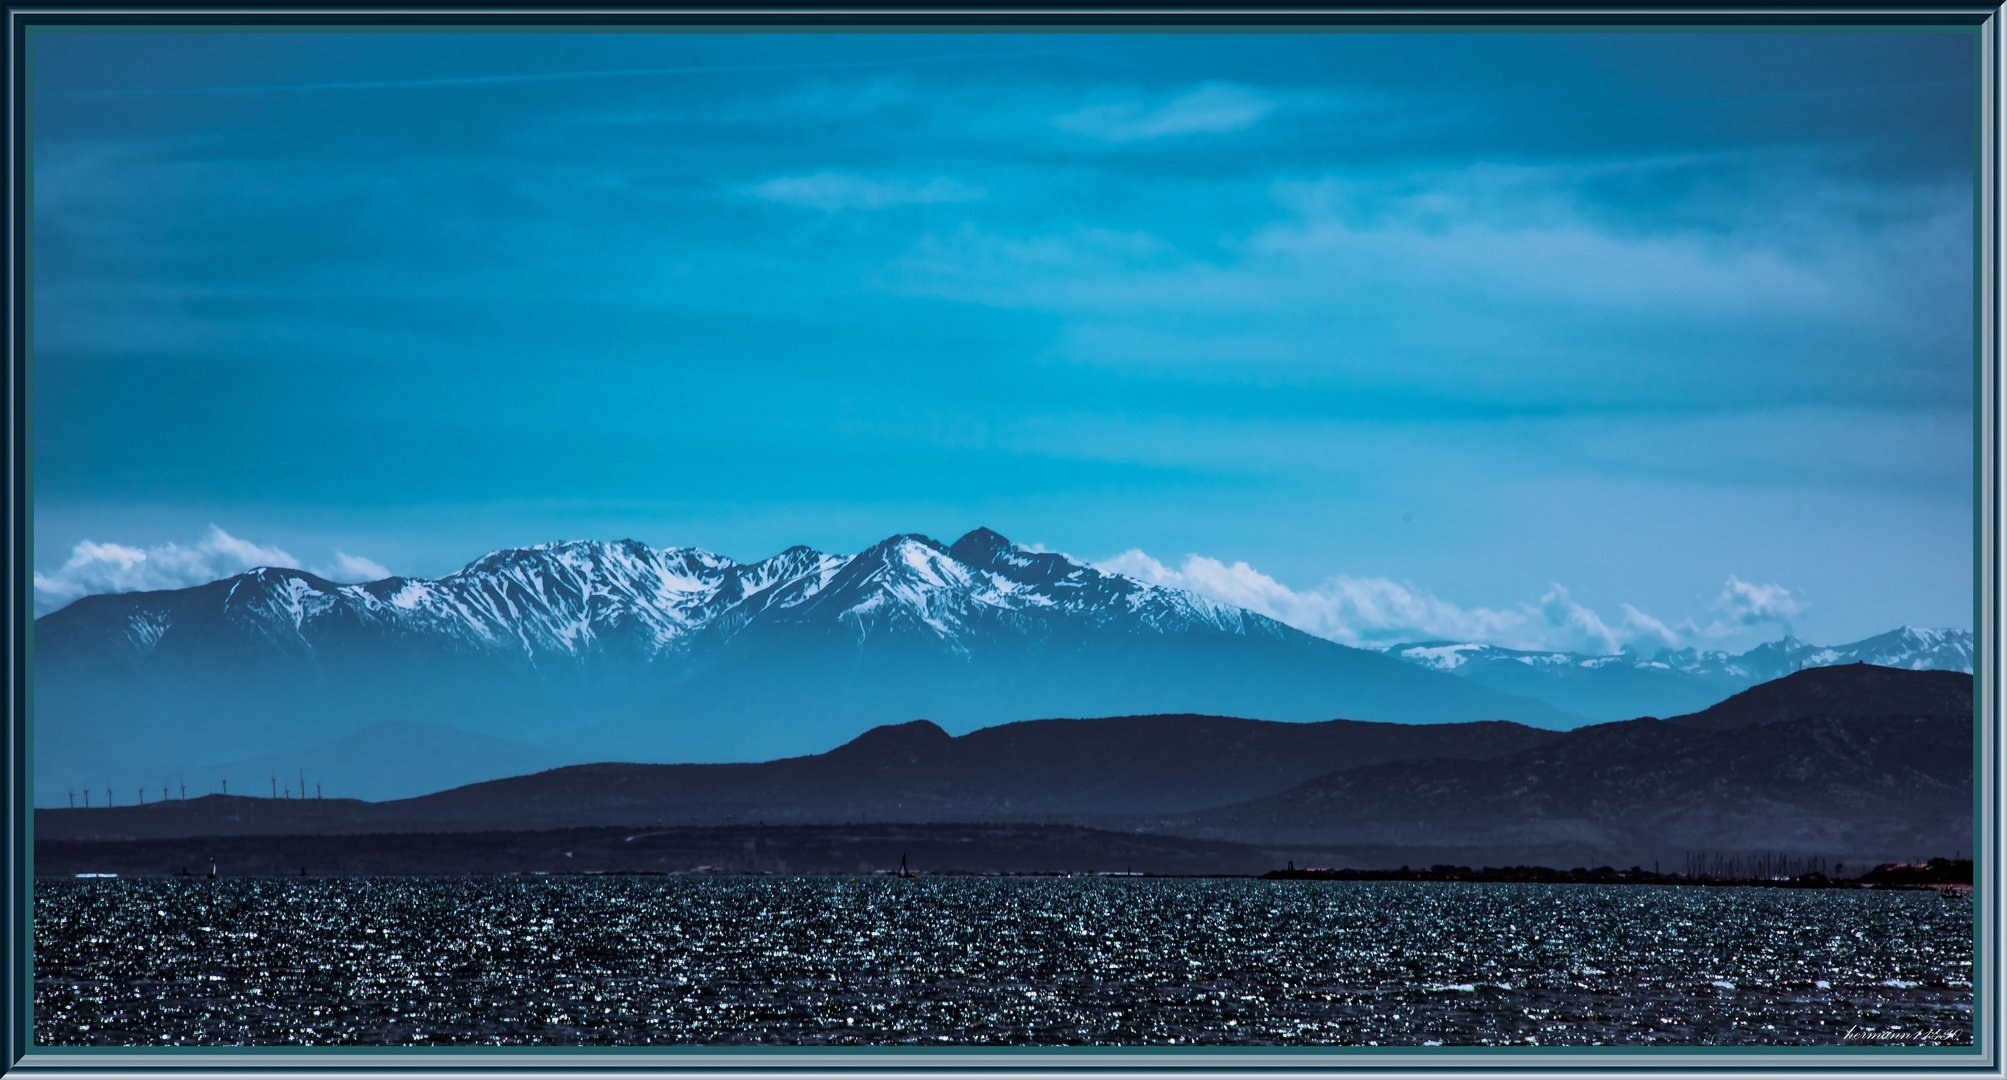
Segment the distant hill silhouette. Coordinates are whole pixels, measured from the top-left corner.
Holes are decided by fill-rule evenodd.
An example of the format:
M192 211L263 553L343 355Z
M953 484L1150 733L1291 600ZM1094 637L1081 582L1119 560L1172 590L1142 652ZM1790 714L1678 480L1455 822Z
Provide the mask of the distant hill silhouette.
M1667 718L1671 724L1716 731L1814 717L1971 716L1973 705L1973 676L1968 673L1938 670L1915 671L1857 663L1849 665L1809 668L1751 688L1700 712Z
M219 876L379 876L457 874L751 873L861 875L886 874L906 863L913 873L1015 873L1262 874L1282 860L1247 845L1053 825L868 824L864 825L726 826L648 830L588 828L532 832L410 833L355 835L247 835L126 841L44 841L36 847L36 873L59 876L106 872L129 876L207 876L213 866Z
M101 838L244 833L375 832L567 828L597 825L722 824L727 820L802 823L969 821L1084 821L1104 816L1181 810L1272 793L1333 770L1400 760L1498 755L1541 744L1556 734L1502 721L1434 726L1339 721L1295 724L1212 716L1172 715L1031 721L992 727L954 738L927 720L879 727L828 753L755 764L654 765L611 763L571 766L388 803L212 797L147 806L37 812L37 836Z
M592 764L475 784L419 798L378 803L219 797L113 809L36 811L37 840L101 840L256 834L402 833L583 828L980 822L1051 823L1286 849L1355 853L1359 865L1398 865L1404 851L1469 865L1541 860L1556 866L1679 859L1692 850L1766 851L1855 862L1904 861L1971 850L1973 741L1970 675L1849 666L1803 671L1754 689L1693 717L1630 720L1555 733L1504 722L1415 726L1341 721L1301 725L1195 714L1047 720L1001 725L954 738L927 720L879 727L828 753L755 764L684 765Z
M1972 677L1963 673L1850 666L1801 671L1746 692L1694 717L1632 720L1577 729L1526 750L1475 760L1405 761L1335 772L1275 795L1189 814L1137 820L1136 825L1178 835L1277 844L1574 850L1586 861L1596 851L1673 859L1688 849L1764 850L1877 859L1971 851L1973 754Z

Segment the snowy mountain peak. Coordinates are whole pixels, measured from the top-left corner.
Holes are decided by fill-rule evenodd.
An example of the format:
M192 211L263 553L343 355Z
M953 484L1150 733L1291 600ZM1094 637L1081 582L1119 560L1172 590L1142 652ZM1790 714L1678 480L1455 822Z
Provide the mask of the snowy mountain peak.
M437 580L393 578L344 587L296 570L262 569L193 590L127 594L117 602L130 609L121 638L129 655L145 655L181 627L210 617L195 592L223 588L224 636L253 647L309 656L328 640L354 640L355 633L444 642L457 652L512 656L535 665L572 665L614 655L647 662L717 646L761 625L786 626L861 640L887 635L927 643L963 657L996 638L1040 639L1056 633L1189 634L1282 637L1299 635L1273 620L1191 594L1101 572L1061 554L1028 550L983 527L948 545L921 534L897 534L847 558L798 545L757 563L741 563L697 547L651 548L638 541L571 540L494 551Z
M836 582L855 587L878 586L895 589L927 591L965 588L970 579L969 570L949 555L945 546L930 538L915 534L902 534L887 539L859 554L838 574Z
M1047 588L1067 586L1076 587L1105 576L1090 566L1054 552L1037 552L1017 545L988 528L978 528L957 540L948 550L955 559L975 569L992 573L1003 579L1022 585Z
M1829 647L1810 644L1789 634L1738 654L1693 648L1663 649L1648 657L1635 654L1588 655L1551 651L1517 650L1476 642L1431 641L1397 644L1382 651L1408 663L1465 678L1494 689L1534 696L1595 719L1612 720L1642 715L1670 715L1702 708L1734 692L1808 668L1864 663L1883 667L1971 672L1973 668L1973 636L1969 631L1904 627L1849 644Z
M1455 671L1480 663L1512 663L1532 668L1552 667L1653 669L1694 674L1775 678L1801 668L1860 662L1891 667L1972 671L1972 633L1953 629L1923 629L1906 626L1843 646L1815 646L1788 634L1775 641L1760 644L1741 654L1693 649L1662 649L1648 657L1628 653L1592 655L1545 650L1518 650L1478 642L1427 641L1387 646L1382 651L1411 663L1441 671Z
M357 585L334 584L300 571L267 569L180 590L90 596L36 620L37 738L90 770L112 748L152 772L229 763L248 743L288 748L311 768L325 741L386 723L434 725L601 760L756 761L820 752L871 728L923 716L965 729L1040 717L1191 713L1308 722L1343 717L1395 723L1507 719L1556 727L1576 722L1569 712L1314 637L1248 611L1109 573L980 529L948 545L918 534L892 535L852 556L795 547L746 563L693 547L653 548L636 541L572 541L495 551L435 579L389 577Z
M1479 643L1458 643L1442 641L1429 641L1417 643L1403 643L1387 647L1384 651L1389 654L1427 668L1442 671L1453 671L1471 659L1474 654L1510 652L1496 647Z
M978 569L996 569L1003 566L1024 566L1032 554L1001 535L985 527L980 527L964 535L947 548L949 554L965 564Z

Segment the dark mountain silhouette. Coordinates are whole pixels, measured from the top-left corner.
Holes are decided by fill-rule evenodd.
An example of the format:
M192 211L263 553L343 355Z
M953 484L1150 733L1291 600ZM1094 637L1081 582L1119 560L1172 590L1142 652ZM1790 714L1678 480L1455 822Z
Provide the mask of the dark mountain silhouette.
M1701 726L1647 718L1554 733L1503 722L1423 726L1339 721L1298 725L1192 714L1006 724L954 737L926 720L877 728L828 753L756 764L682 765L596 764L564 768L385 803L220 797L116 809L37 811L37 839L106 840L221 834L408 833L589 827L809 826L854 823L1059 823L1330 855L1340 865L1544 862L1551 865L1680 863L1688 851L1772 852L1862 865L1971 851L1973 742L1970 675L1849 666L1796 673L1726 703Z
M1348 721L1294 724L1221 717L1175 715L1021 722L952 737L928 720L880 727L826 754L755 764L590 764L476 784L417 798L378 803L209 796L184 802L90 810L37 810L37 837L99 838L246 833L381 832L713 824L756 821L783 823L1031 821L1089 821L1112 815L1172 811L1272 793L1331 770L1408 759L1503 754L1551 741L1556 734L1505 722L1441 725L1380 724Z
M1844 666L1802 671L1728 701L1697 725L1647 718L1557 733L1502 723L1402 725L1340 721L1302 725L1194 715L1020 722L953 737L926 720L877 728L828 753L753 765L580 765L384 803L213 797L114 809L36 811L36 838L98 841L254 833L413 833L537 829L882 823L1059 823L1300 851L1350 851L1368 866L1424 857L1472 865L1526 861L1595 865L1600 861L1679 864L1685 851L1764 851L1869 865L1972 850L1973 840L1973 723L1970 674Z
M1961 716L1971 719L1973 676L1955 671L1913 671L1856 663L1842 666L1809 668L1741 692L1700 712L1667 718L1670 724L1715 731L1814 717Z
M1270 844L1381 845L1488 850L1538 848L1675 859L1686 849L1764 850L1881 860L1971 849L1973 754L1972 677L1959 673L1851 666L1800 672L1747 692L1703 714L1697 725L1646 718L1576 729L1534 747L1481 760L1413 760L1334 772L1272 796L1190 814L1139 819L1135 825L1180 835Z

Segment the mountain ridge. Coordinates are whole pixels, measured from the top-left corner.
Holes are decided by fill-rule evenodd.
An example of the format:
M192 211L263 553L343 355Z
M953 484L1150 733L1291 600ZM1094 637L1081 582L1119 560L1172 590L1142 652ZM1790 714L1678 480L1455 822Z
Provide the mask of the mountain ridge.
M1749 688L1805 668L1865 662L1880 667L1971 672L1974 644L1970 631L1902 627L1841 646L1815 646L1789 635L1740 653L1663 648L1654 653L1581 654L1555 650L1518 650L1480 643L1441 640L1396 644L1381 651L1419 666L1456 675L1503 692L1532 696L1598 722L1696 712Z
M1135 812L1185 810L1235 796L1267 793L1336 769L1401 760L1488 756L1543 744L1556 734L1504 721L1426 725L1334 721L1294 724L1223 716L1160 715L1023 721L953 736L927 719L876 727L827 752L764 762L660 765L618 761L594 762L464 785L447 791L377 804L335 799L334 816L321 822L313 800L259 799L244 805L260 817L241 828L211 824L228 832L282 829L353 831L431 831L742 822L794 823L1072 820ZM172 825L181 806L84 812L42 811L48 836L75 836L72 822L122 822L128 836L146 835L146 826Z
M1843 718L1906 716L1970 717L1973 704L1973 676L1964 672L1891 668L1856 661L1852 664L1812 667L1757 685L1697 713L1665 718L1669 724L1717 732L1818 717Z
M798 546L749 564L694 547L654 549L635 541L567 541L488 553L447 577L338 585L304 571L261 568L191 589L87 597L36 620L38 787L159 785L230 762L299 755L377 722L453 728L538 749L553 766L611 757L688 762L772 759L824 750L877 725L926 716L956 732L1038 716L1210 713L1303 723L1343 718L1424 723L1509 720L1558 729L1581 722L1567 711L1309 635L1254 612L1103 571L1062 555L1027 550L984 528L947 543L900 533L848 558ZM361 778L391 770L350 755L342 768ZM327 772L326 762L272 761L279 771ZM390 797L387 781L342 792Z
M1274 795L1189 813L1131 820L1129 826L1194 838L1328 846L1421 846L1626 852L1628 858L1670 858L1689 849L1765 850L1878 858L1972 849L1973 676L1957 672L1915 671L1858 664L1809 669L1758 686L1699 715L1669 719L1644 718L1585 726L1520 750L1483 758L1396 761L1326 774Z
M38 838L103 841L196 836L471 832L593 827L655 828L955 823L1057 824L1377 858L1393 853L1460 852L1459 858L1591 866L1681 859L1694 850L1758 851L1874 863L1972 847L1972 676L1849 665L1796 672L1719 706L1719 728L1647 717L1553 733L1505 722L1416 726L1338 721L1301 725L1197 714L1022 721L955 736L924 719L874 728L828 752L761 763L658 765L608 761L477 783L427 796L380 803L210 796L137 808L37 811Z

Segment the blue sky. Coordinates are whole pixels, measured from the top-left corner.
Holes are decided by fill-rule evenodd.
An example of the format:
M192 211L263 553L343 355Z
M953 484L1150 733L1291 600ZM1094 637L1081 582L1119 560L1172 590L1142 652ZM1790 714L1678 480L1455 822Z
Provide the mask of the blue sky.
M381 571L436 577L494 548L581 537L692 545L751 560L798 542L849 553L899 531L951 538L975 526L1239 602L1349 643L1463 635L1547 648L1745 647L1782 631L1833 644L1905 624L1971 626L1973 40L1960 34L158 34L40 34L34 39L35 561L41 611L84 591L184 584L254 562L288 562L354 581Z

